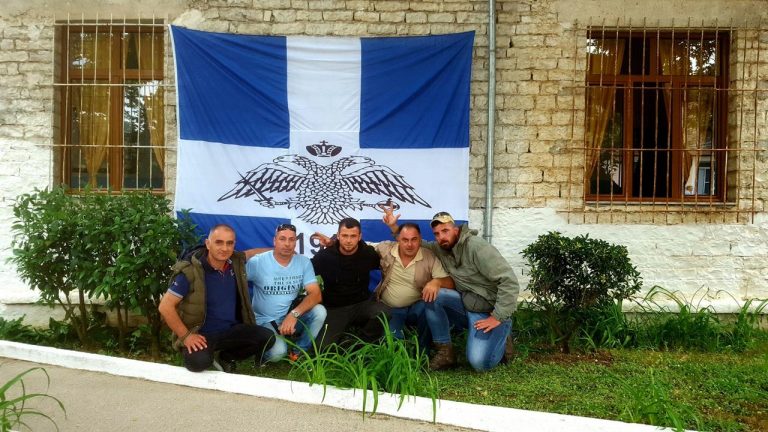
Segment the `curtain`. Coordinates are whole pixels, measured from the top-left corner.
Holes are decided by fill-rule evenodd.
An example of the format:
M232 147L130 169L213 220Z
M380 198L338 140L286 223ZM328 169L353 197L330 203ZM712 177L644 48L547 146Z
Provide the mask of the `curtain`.
M714 104L714 90L710 88L697 88L683 91L682 112L682 131L683 135L682 140L684 149L682 166L689 171L686 177L685 194L695 194L699 161L703 146L706 141L708 128L712 124ZM688 51L688 41L682 40L677 41L667 40L662 40L658 43L663 75L688 75L692 69L691 60ZM665 84L665 105L667 109L668 118L672 119L671 101L672 97L672 84Z
M69 55L70 61L69 65L74 68L91 70L102 69L110 69L111 50L110 33L70 33L70 44Z
M599 87L593 86L587 88L587 100L586 104L587 114L586 141L586 153L587 179L591 179L599 161L607 125L614 111L614 100L616 88L612 86L608 87ZM620 71L622 63L625 41L620 39L613 40L593 39L594 45L590 47L589 62L589 72L593 74L608 75L617 75Z
M98 173L104 161L108 151L110 96L110 86L84 86L78 92L76 88L73 92L73 105L76 112L79 129L79 143L85 159L86 170L88 175L89 183L92 187L98 186L96 182Z
M141 95L143 100L153 153L161 170L164 170L165 157L164 108L164 90L161 86L159 80L154 80L150 83L142 87ZM140 34L132 40L138 41L138 50L139 68L145 70L162 70L163 60L163 41L162 34Z

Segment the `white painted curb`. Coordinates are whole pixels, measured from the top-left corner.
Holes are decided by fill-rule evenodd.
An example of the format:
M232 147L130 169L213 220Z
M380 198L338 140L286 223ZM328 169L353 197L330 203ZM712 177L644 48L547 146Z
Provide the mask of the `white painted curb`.
M309 404L322 405L361 412L363 404L362 390L347 390L328 386L324 392L322 386L298 382L211 371L192 373L182 367L18 343L0 340L0 357L4 357L83 370L101 372L119 376L139 378L152 381ZM443 400L437 400L437 419L439 423L486 431L547 432L579 431L602 432L646 432L662 430L653 426L590 418L491 406L479 405ZM376 412L402 418L432 422L432 399L420 397L408 398L398 410L398 395L380 393ZM372 392L368 391L367 412L373 408Z

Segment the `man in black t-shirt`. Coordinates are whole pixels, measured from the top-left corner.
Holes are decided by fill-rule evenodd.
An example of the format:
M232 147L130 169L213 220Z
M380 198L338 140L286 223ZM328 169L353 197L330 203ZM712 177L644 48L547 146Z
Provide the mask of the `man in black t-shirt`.
M323 304L327 311L325 332L317 337L323 348L337 341L352 325L359 328L358 336L365 342L375 342L384 334L384 328L379 317L389 318L389 307L373 299L369 290L370 270L380 269L380 257L374 248L362 241L361 226L358 220L351 218L344 218L339 224L336 242L330 247L320 250L312 259L315 273L321 276L323 281Z

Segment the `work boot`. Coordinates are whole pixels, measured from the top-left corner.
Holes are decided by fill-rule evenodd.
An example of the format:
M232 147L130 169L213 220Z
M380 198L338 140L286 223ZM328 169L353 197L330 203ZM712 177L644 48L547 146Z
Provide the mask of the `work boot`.
M506 364L514 359L516 352L513 336L511 333L506 339L505 344L505 349L504 354L501 361L502 364Z
M456 366L456 356L453 347L451 343L444 344L438 343L433 343L434 352L435 351L429 363L429 370L443 370Z

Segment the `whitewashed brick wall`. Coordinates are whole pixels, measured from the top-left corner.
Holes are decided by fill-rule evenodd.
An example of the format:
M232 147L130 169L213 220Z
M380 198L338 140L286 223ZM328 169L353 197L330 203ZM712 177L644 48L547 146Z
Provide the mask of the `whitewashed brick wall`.
M658 284L691 297L701 290L723 290L738 300L768 296L768 223L763 204L768 195L768 63L768 36L763 34L751 39L743 58L759 55L762 60L743 75L764 90L753 117L757 154L755 189L757 213L753 223L704 223L641 211L622 214L612 222L601 214L600 224L594 223L596 215L566 213L581 206L582 183L579 177L583 154L568 151L575 137L583 135L583 87L585 23L647 23L651 26L707 21L743 23L745 19L768 18L768 11L763 0L651 0L644 2L605 0L498 0L497 6L497 115L495 148L493 241L526 282L525 267L519 252L539 235L554 229L569 235L585 234L627 246L648 287ZM471 102L470 225L481 230L485 187L488 61L487 0L370 1L366 0L194 0L165 3L159 0L129 0L48 2L41 0L9 0L0 10L0 264L0 314L4 304L30 301L36 298L5 261L10 255L11 205L16 195L52 184L52 32L53 19L106 17L129 18L152 15L194 29L250 34L362 36L416 35L476 31ZM168 143L176 142L174 94L168 92ZM172 195L175 179L175 151L170 149L167 160L167 188ZM727 310L731 302L723 299L720 304Z

